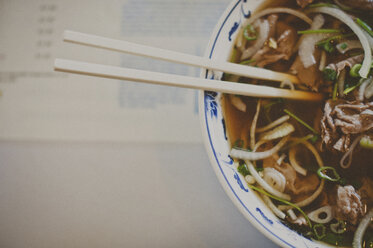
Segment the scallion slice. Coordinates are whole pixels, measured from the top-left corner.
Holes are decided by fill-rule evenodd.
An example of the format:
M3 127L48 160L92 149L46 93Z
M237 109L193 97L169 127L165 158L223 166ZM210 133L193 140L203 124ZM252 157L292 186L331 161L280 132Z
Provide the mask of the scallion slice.
M355 20L358 25L363 29L371 36L373 37L373 31L371 27L365 22L363 21L359 18L358 18Z
M245 28L243 34L244 37L249 41L256 40L257 38L257 33L252 25L248 24Z
M339 174L337 172L334 167L321 167L317 170L317 174L318 174L320 178L330 181L335 182L339 181L341 178ZM332 174L331 176L328 174Z

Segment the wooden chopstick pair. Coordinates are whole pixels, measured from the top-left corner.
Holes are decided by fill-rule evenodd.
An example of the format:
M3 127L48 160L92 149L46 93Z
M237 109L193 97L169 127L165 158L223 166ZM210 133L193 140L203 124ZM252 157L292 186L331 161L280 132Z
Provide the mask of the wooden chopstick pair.
M281 98L314 101L320 101L324 97L320 94L305 91L290 90L272 87L255 85L224 81L214 80L147 71L97 64L76 61L64 59L55 59L54 70L72 73L108 78L173 86L221 92L242 95L258 97ZM142 56L209 69L247 77L280 82L288 80L294 83L299 83L298 78L293 75L273 71L261 68L253 67L226 62L216 61L207 58L190 55L158 48L151 47L119 40L71 31L64 31L64 41L73 43Z

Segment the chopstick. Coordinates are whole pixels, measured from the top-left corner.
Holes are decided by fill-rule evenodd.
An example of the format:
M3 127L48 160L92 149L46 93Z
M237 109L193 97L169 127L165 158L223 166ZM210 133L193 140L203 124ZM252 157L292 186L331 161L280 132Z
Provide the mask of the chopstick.
M91 63L62 59L56 59L54 66L56 71L87 75L98 77L149 83L187 88L207 90L208 91L215 91L233 94L243 95L256 97L277 98L284 98L298 100L318 101L322 100L323 95L311 92L289 90L271 87L240 83L214 80L185 76L139 70Z
M74 31L66 30L63 35L64 41L73 43L105 49L114 51L121 52L168 61L198 67L225 72L231 74L252 78L265 80L282 82L283 81L288 80L294 83L299 83L299 80L296 76L289 74L277 72L261 68L221 61L215 61L208 58L191 55L173 51L142 45L121 40L112 39L108 38Z

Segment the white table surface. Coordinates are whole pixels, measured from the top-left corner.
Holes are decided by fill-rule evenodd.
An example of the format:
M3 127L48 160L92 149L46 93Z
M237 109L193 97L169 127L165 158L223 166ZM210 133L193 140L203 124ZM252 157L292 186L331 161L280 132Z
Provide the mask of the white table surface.
M83 248L108 247L278 247L251 225L235 207L220 185L210 165L202 144L147 144L52 142L26 142L0 141L0 247L8 248L79 247Z

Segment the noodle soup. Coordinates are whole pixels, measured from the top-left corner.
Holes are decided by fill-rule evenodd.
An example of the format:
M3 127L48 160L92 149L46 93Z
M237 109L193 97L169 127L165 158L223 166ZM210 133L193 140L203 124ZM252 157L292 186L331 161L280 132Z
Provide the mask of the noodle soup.
M373 229L370 223L373 213L373 170L371 166L373 155L373 66L372 62L373 36L373 22L369 14L373 12L373 7L367 3L368 10L344 1L327 2L315 1L288 1L267 1L247 19L237 35L231 55L231 61L245 65L261 67L273 70L297 75L302 83L296 85L286 81L279 83L244 78L227 74L223 75L223 79L229 81L320 92L326 95L325 101L317 103L279 99L263 99L223 94L221 101L227 136L230 144L230 154L238 171L245 179L245 184L257 193L278 218L286 225L308 238L338 246L373 247Z

